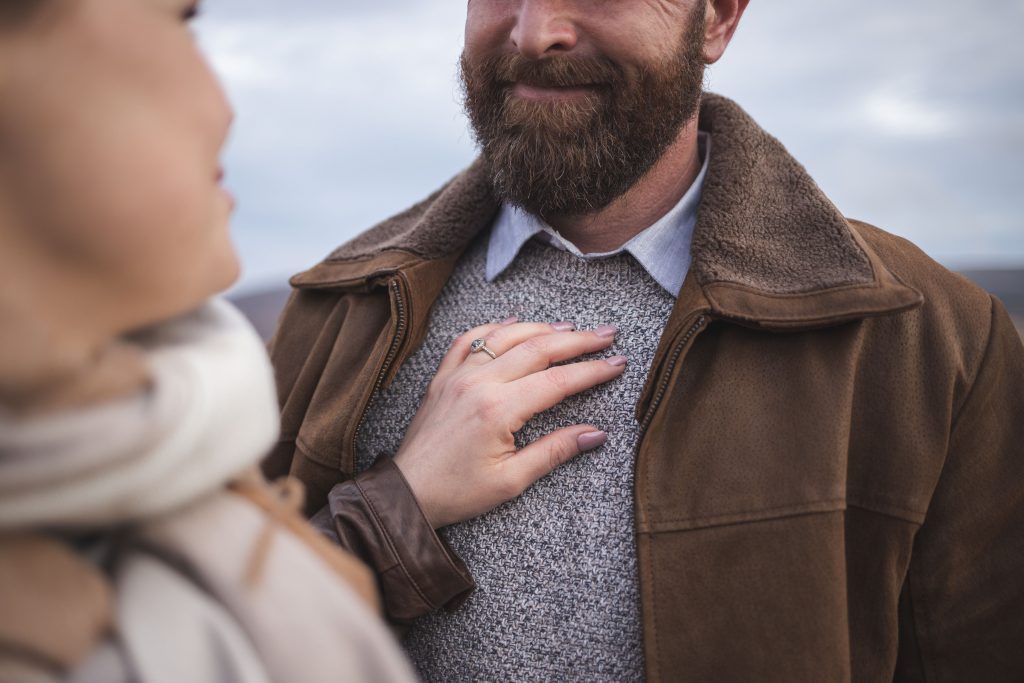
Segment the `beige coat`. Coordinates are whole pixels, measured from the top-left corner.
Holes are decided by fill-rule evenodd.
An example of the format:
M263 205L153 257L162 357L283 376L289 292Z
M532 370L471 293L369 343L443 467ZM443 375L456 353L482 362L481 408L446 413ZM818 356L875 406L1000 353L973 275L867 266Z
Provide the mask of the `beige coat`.
M293 480L269 486L253 468L277 435L277 414L269 365L261 342L241 316L225 304L217 303L134 339L149 361L153 389L119 401L29 422L0 415L0 667L0 681L42 681L174 683L390 681L407 682L415 678L379 615L376 585L363 565L316 533L296 511L302 507L302 486Z

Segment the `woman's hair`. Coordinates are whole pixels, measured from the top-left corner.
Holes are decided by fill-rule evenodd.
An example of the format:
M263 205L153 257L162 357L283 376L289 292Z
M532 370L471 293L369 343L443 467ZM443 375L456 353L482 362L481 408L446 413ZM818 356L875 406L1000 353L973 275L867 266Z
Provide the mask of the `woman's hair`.
M16 27L37 12L47 0L0 0L0 29L7 28Z

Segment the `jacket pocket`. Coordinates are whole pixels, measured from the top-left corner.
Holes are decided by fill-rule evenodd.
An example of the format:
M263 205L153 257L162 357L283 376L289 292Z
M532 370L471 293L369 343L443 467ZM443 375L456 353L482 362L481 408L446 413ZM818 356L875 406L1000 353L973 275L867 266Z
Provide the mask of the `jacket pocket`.
M649 679L653 681L761 681L812 682L850 681L851 671L846 555L844 539L844 512L837 510L768 518L742 523L699 524L700 520L689 520L689 530L640 534L639 545Z

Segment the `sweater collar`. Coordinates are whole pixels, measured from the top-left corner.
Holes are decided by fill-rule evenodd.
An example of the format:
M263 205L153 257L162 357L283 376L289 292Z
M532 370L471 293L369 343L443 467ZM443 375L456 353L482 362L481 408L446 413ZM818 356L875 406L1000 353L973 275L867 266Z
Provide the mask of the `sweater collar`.
M898 281L792 156L735 103L718 95L704 94L698 127L711 135L714 151L710 159L693 236L690 274L712 314L754 326L782 329L825 325L909 309L921 304L922 295ZM475 236L491 225L499 209L482 162L478 161L426 200L371 229L335 251L324 262L292 279L294 287L325 288L366 283L369 279L426 261L438 260L449 267Z

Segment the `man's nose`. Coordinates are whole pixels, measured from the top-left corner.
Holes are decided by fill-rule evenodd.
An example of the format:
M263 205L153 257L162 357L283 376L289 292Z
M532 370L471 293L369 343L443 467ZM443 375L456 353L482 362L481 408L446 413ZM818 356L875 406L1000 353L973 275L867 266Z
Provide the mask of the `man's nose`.
M520 53L528 59L539 59L553 53L570 51L576 46L577 38L576 27L570 11L572 3L564 0L522 0L516 22L511 35L512 42Z

